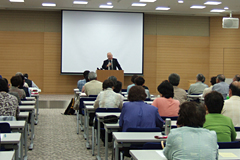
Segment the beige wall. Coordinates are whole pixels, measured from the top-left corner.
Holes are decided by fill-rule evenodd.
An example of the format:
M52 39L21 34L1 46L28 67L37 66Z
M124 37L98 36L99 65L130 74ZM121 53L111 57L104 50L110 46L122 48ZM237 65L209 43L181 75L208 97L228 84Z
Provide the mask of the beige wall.
M236 67L239 63L233 56L237 57L239 49L238 45L240 40L239 30L227 30L221 28L221 18L217 17L210 18L206 17L193 17L150 15L145 15L144 22L144 77L151 93L157 93L156 89L162 80L167 79L169 74L175 72L181 76L180 88L188 89L188 80L194 80L197 73L203 73L206 77L207 85L210 76L222 73L233 76L238 70L231 71L232 59ZM9 79L18 71L29 73L29 78L33 80L41 88L43 93L48 94L72 94L72 89L76 87L77 80L82 78L82 76L70 75L60 75L61 49L61 12L24 11L0 11L0 66L0 75ZM130 82L131 77L125 76L124 89Z

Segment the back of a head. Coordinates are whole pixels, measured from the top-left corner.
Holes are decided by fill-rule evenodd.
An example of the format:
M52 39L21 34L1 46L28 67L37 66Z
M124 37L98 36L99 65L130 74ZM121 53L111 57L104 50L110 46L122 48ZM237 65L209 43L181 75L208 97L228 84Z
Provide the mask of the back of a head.
M135 83L136 85L143 86L144 82L145 84L145 79L144 78L139 76L139 78L138 76L135 80Z
M238 74L234 76L235 81L240 81L240 75Z
M87 82L88 80L88 76L90 71L89 70L85 70L83 73L84 78Z
M28 79L28 74L26 73L22 75L24 76L24 78Z
M204 79L204 78L203 74L199 74L196 76L197 80L197 81L201 81L201 83Z
M174 86L178 86L180 81L180 76L178 75L179 74L173 73L169 75L168 79L170 83Z
M222 94L220 94L220 93L216 91L213 91L205 95L204 100L206 106L207 106L209 114L210 113L217 113L221 114L222 109L224 104L224 100Z
M134 83L135 83L135 79L139 76L137 75L133 75L131 79L131 82Z
M219 74L218 76L217 74L217 79L221 82L225 82L225 76L223 74Z
M215 76L213 77L211 77L211 82L210 80L211 85L217 84L216 83L216 78L218 77Z
M1 91L6 92L8 93L9 89L8 87L8 83L6 83L6 81L4 79L0 78L0 92L3 92Z
M98 79L97 78L97 74L94 72L90 72L88 75L88 77L89 81L94 80Z
M12 86L17 87L21 85L22 81L20 76L13 76L10 81L11 81Z
M114 87L114 83L110 80L108 79L104 81L102 85L103 87L103 91L105 89Z
M119 93L121 92L122 88L122 82L118 81L117 81L114 87L114 92Z
M163 97L168 98L173 98L174 96L174 92L172 84L167 81L169 80L165 80L157 87L159 88L157 88L160 94L162 94Z
M20 72L18 72L14 75L17 76L22 76L24 75Z
M231 83L229 87L229 90L230 88L232 92L232 96L240 96L240 82L235 81Z
M203 125L205 122L205 118L206 110L204 106L195 102L184 102L184 103L180 105L179 116L177 121L177 125L183 126L196 127L203 127Z
M205 76L203 76L202 83L206 82L205 81Z
M7 84L8 86L8 80L6 78L2 78Z
M134 86L130 88L128 95L128 100L132 102L135 101L143 101L145 100L147 96L145 92L145 89L141 86Z
M111 76L107 78L112 81L114 84L115 85L117 81L117 78L115 76Z
M21 89L24 85L25 81L25 79L23 75L18 76L20 77L21 81L19 88L20 87Z

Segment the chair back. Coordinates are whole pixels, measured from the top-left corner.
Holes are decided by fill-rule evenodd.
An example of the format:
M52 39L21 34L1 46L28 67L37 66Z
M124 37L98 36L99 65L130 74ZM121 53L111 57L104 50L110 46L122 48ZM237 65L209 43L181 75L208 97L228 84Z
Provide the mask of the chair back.
M148 142L144 144L142 149L147 150L157 150L160 149L158 150L163 149L161 143L158 143Z
M240 131L240 127L235 127L236 132L237 131Z
M82 108L84 108L84 104L83 101L95 101L96 99L96 97L80 97L80 102L79 109Z
M99 95L89 95L89 97L97 97Z
M178 116L174 116L176 117L161 117L164 121L166 118L170 118L172 120L177 120L178 118Z
M98 108L94 111L97 112L112 112L117 113L122 111L118 108Z
M11 133L11 129L9 123L3 122L5 123L0 123L0 133Z
M126 132L161 132L161 128L156 127L154 128L127 128Z
M127 89L122 89L121 92L127 92Z
M230 142L218 142L219 148L220 149L229 149L240 148L240 142L238 141L234 141Z

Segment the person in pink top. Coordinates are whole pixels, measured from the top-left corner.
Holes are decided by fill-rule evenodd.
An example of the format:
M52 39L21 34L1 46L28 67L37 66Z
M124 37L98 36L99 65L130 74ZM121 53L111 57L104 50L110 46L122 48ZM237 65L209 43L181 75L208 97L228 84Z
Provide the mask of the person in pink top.
M180 103L178 100L173 99L174 95L174 92L172 84L171 84L166 80L165 80L157 88L160 94L160 98L156 98L153 102L152 105L158 108L158 111L161 117L173 117L178 116L179 109Z

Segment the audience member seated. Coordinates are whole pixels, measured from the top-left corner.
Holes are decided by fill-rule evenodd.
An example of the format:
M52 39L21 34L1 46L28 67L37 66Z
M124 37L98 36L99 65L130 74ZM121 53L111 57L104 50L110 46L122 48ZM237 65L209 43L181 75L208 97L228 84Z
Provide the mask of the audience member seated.
M173 87L167 80L164 80L157 88L160 94L160 98L156 98L153 102L152 105L158 108L158 113L159 111L160 116L165 117L173 117L178 116L180 102L177 100L173 99L174 96Z
M225 81L225 76L223 74L219 74L218 76L217 74L216 83L213 87L212 90L215 91L216 91L222 94L222 95L225 100L229 92L229 83L228 85Z
M21 103L21 100L17 92L10 92L8 93L14 96L18 99L18 103ZM9 87L10 86L7 79L5 78L2 79L7 83L9 89Z
M224 106L222 112L223 115L228 117L231 118L235 127L240 127L240 82L236 81L235 81L231 83L229 89L229 97L231 97L227 100L225 100Z
M15 96L8 94L9 88L8 89L8 84L2 79L0 79L0 116L12 116L16 118L18 116L19 112L18 100L17 99Z
M122 82L118 81L117 81L114 87L113 91L116 93L117 93L121 94L122 86Z
M25 79L25 81L28 85L29 87L38 88L39 88L32 80L28 79L28 74L26 73L23 75Z
M102 86L103 90L98 94L97 98L94 103L94 108L118 108L122 109L123 103L124 96L123 98L123 96L119 94L114 92L113 89L114 85L112 81L108 79L104 81Z
M122 112L121 113L119 122L119 126L122 127L122 131L124 132L129 128L151 128L158 127L162 128L164 122L163 121L158 112L157 108L151 105L144 103L144 101L146 98L146 94L144 88L140 86L134 86L130 88L128 96L128 100L130 101L123 104Z
M208 87L204 84L202 82L204 78L202 77L205 77L201 74L198 74L196 78L196 82L195 84L191 84L189 89L188 92L189 95L195 94L199 95L203 93L204 89Z
M178 74L174 73L170 74L168 78L169 82L173 85L174 92L174 96L173 99L175 99L179 101L180 103L181 104L187 100L187 96L186 91L180 88L178 88L178 87L180 80L180 76Z
M115 76L111 76L107 78L112 81L114 85L115 86L117 82L117 78Z
M219 92L213 91L206 95L204 99L206 107L206 111L207 110L209 114L206 115L206 120L203 127L207 129L215 131L217 134L218 143L219 142L230 142L235 140L236 138L236 132L231 118L225 116L221 114L222 109L224 104L224 101L222 96Z
M89 80L88 79L88 75L90 71L86 70L83 72L84 79L80 80L77 82L77 86L80 92L81 92L83 87Z
M211 86L209 87L204 89L202 97L204 97L206 94L211 92L212 90L213 85L216 84L216 76L212 77L211 78L211 82L210 80Z
M208 85L206 84L205 83L205 76L203 76L202 84L203 83L208 89Z
M22 74L21 76L20 74L21 82L18 88L21 89L23 89L26 95L26 97L30 97L31 96L30 92L31 93L29 88L28 88L24 86L25 80L25 79Z
M20 76L13 76L10 81L11 81L11 87L9 91L10 93L15 92L17 92L20 99L25 99L26 95L24 90L22 89L20 89L18 88L22 82L22 80Z
M128 85L127 90L127 95L129 91L132 86L135 86L135 78L139 77L137 76L139 75L133 75L131 79L131 82L134 84Z
M87 96L92 95L98 95L102 90L102 82L98 81L97 78L97 74L94 72L90 72L88 76L89 82L88 82L85 84L83 90L82 88L82 92L85 92Z
M145 90L147 97L148 98L150 99L151 97L149 90L144 88L145 79L144 78L139 76L140 77L135 78L135 85L140 86L142 86Z
M240 81L240 75L238 74L234 76L233 81L233 82L236 81Z
M180 106L179 115L177 122L178 128L172 129L168 137L166 142L166 146L163 151L166 158L170 160L177 160L190 159L188 160L210 159L208 160L218 159L218 149L216 131L210 131L206 129L202 128L205 121L205 117L206 111L204 107L205 106L201 106L194 102L185 102Z
M14 75L17 76L22 76L24 75L20 72L18 72ZM24 80L24 87L28 87L26 88L30 87L28 85Z

